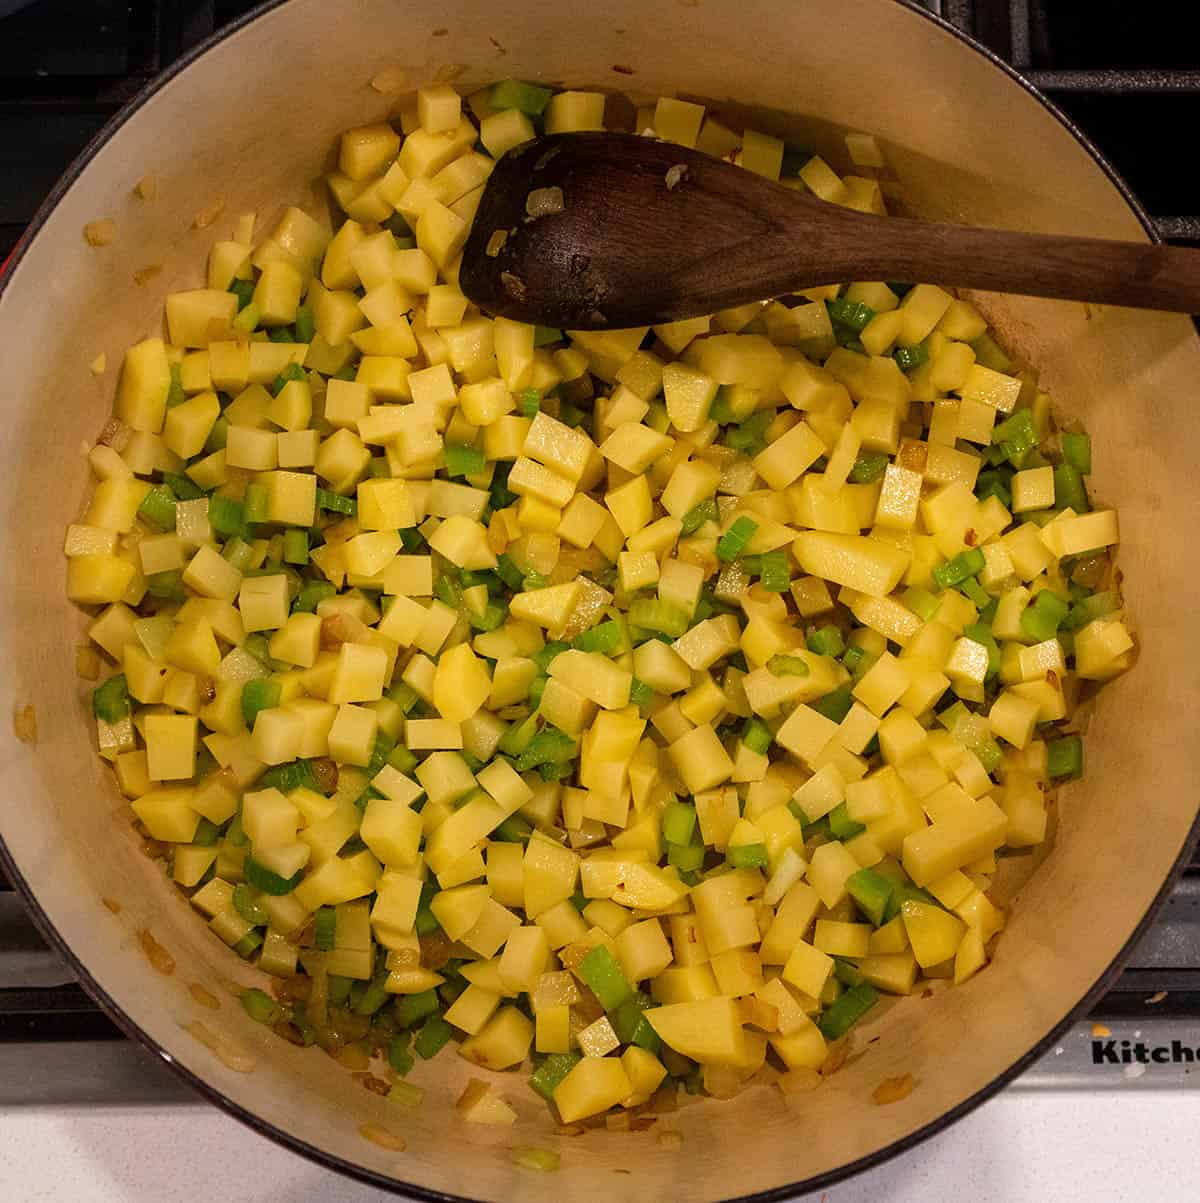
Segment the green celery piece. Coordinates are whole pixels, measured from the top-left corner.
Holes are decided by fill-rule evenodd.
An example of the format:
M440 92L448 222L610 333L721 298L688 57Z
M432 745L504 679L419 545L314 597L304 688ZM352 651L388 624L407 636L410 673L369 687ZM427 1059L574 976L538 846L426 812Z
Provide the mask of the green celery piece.
M686 632L690 624L689 617L685 611L669 603L653 598L641 598L633 601L629 606L628 619L630 625L677 639Z
M549 578L544 574L535 570L530 570L522 579L522 589L525 591L532 591L546 588L549 584Z
M287 326L272 327L268 332L268 340L275 343L296 344L296 339L293 327Z
M1080 475L1085 476L1090 474L1092 469L1092 457L1090 436L1085 433L1068 433L1061 435L1061 444L1064 461L1073 467Z
M635 677L632 682L630 692L630 701L635 705L641 706L651 703L655 691L648 685Z
M990 604L993 599L974 577L969 577L959 585L960 591L965 595L981 610Z
M849 686L843 686L817 699L808 705L816 711L832 721L839 723L846 717L853 705L854 700Z
M993 774L1003 760L1003 752L996 740L988 735L976 745L972 750L983 766L986 772Z
M530 705L534 707L539 707L549 678L544 675L539 675L534 678L529 687L528 696Z
M533 418L540 412L541 404L541 394L536 388L525 388L518 397L518 408L524 417Z
M414 924L414 929L418 935L432 934L442 929L441 925L429 907L426 894L423 887L421 903L418 908ZM431 892L427 897L433 897Z
M263 945L263 937L257 929L253 929L233 946L233 950L244 959L248 959Z
M228 421L223 417L218 417L214 423L205 442L204 451L210 453L225 449L227 442Z
M243 499L243 505L246 521L252 524L266 522L268 518L269 496L266 486L258 483L250 483L246 487Z
M149 575L145 578L146 592L154 597L182 603L187 599L187 591L183 583L181 570L171 570Z
M314 942L317 949L325 952L332 951L335 946L336 912L333 906L320 906L314 914Z
M895 883L884 912L884 923L888 922L900 914L902 904L906 901L919 901L936 907L940 906L935 898L926 891L906 882Z
M847 891L865 916L877 927L882 925L887 906L895 887L895 883L872 869L860 869L848 878L846 884Z
M173 473L163 473L163 484L167 487L177 500L183 501L200 499L204 497L204 491L187 476Z
M398 744L392 750L388 758L388 764L399 772L410 774L414 771L418 762L416 757L408 748Z
M729 425L737 422L737 417L731 408L725 386L719 386L709 410L708 419L720 425Z
M748 457L756 455L765 448L765 433L774 418L774 411L765 410L754 413L725 434L725 443L732 449Z
M378 1012L390 997L385 987L388 977L388 971L384 970L375 974L369 983L366 983L361 995L352 1007L353 1012L360 1016L370 1016Z
M1053 471L1055 492L1055 505L1056 509L1071 508L1077 513L1084 513L1091 509L1090 503L1082 475L1072 464L1064 462L1056 466Z
M931 574L936 585L941 589L949 588L960 584L968 578L977 575L983 568L986 562L982 551L977 548L972 548L958 554L952 559L934 567Z
M108 679L94 690L92 696L93 713L97 718L109 723L115 723L131 714L131 705L127 681L125 674L116 674Z
M551 89L524 81L508 79L494 85L489 97L491 105L494 109L516 109L531 117L538 117L542 115L553 94Z
M849 987L857 986L865 982L865 978L859 969L849 960L841 957L834 957L834 977L840 982Z
M871 986L864 982L849 989L818 1018L818 1026L827 1040L835 1040L842 1037L879 1002L878 992Z
M338 494L318 487L316 491L317 508L350 516L356 515L357 511L356 498L345 497Z
M286 879L258 864L251 856L246 856L243 868L243 874L247 883L262 892L275 897L290 893L299 884L304 872L301 868L292 878Z
M404 1031L391 1038L388 1045L388 1061L390 1066L398 1075L405 1076L410 1072L416 1063L409 1047L411 1040L411 1032Z
M316 334L314 313L308 304L301 304L297 309L295 323L295 333L296 341L300 343L311 343Z
M1009 508L1012 502L1011 489L1011 480L1012 474L1010 470L997 468L985 470L978 475L974 494L981 503L991 496L996 496L1005 507Z
M729 528L720 537L717 544L717 557L727 564L740 557L758 529L758 524L746 515L737 518ZM647 625L639 622L638 625Z
M633 996L633 991L617 961L605 946L598 945L589 951L578 964L577 970L580 977L596 996L607 1013L613 1011Z
M780 549L764 553L759 558L759 574L761 586L768 591L779 593L787 592L791 578L786 552Z
M234 279L226 290L232 293L238 298L238 310L240 311L250 304L255 290L255 284L253 280Z
M768 663L768 671L775 676L795 676L806 677L810 675L810 667L802 657L783 654L772 655Z
M992 442L1014 466L1021 467L1029 453L1037 447L1039 440L1030 409L1022 409L1017 411L994 427L992 433Z
M424 1060L432 1059L452 1038L453 1030L441 1015L435 1015L426 1021L415 1037L413 1046L416 1054Z
M364 770L369 778L375 777L387 763L394 746L394 739L380 728L376 733L371 755L368 763Z
M249 571L249 565L254 556L254 550L248 542L239 535L235 535L228 540L222 550L222 555L224 559L240 571L245 572Z
M306 529L293 529L284 530L283 541L283 558L285 563L303 566L309 562L309 533Z
M555 343L564 340L564 334L562 330L541 326L535 326L534 346L539 347Z
M547 674L550 664L554 658L563 652L571 650L571 644L565 642L552 640L548 642L538 651L533 654L533 659L540 673Z
M438 578L434 586L434 594L436 598L452 609L460 609L462 605L462 589L458 580L453 576L444 572Z
M865 825L854 820L849 815L846 802L843 801L828 814L831 834L835 839L844 840L852 838L865 830Z
M308 379L302 366L296 363L288 363L272 383L271 388L272 394L277 396L289 381L304 381Z
M773 735L768 725L757 717L751 717L746 720L741 733L741 741L754 752L763 755L767 753L773 741Z
M1070 735L1046 742L1047 772L1051 780L1074 779L1083 776L1084 764L1083 742L1079 735Z
M261 307L257 304L253 302L241 308L233 320L232 325L235 330L242 334L251 334L257 327L261 318Z
M241 993L240 998L243 1008L250 1017L257 1022L271 1027L284 1018L284 1010L277 1001L261 989L249 988Z
M514 592L522 588L523 579L522 574L510 557L502 553L498 558L497 573L504 585ZM505 508L502 506L493 508Z
M618 649L622 640L622 629L620 621L610 619L580 633L573 641L573 647L579 651L610 654Z
M431 989L415 994L398 996L394 1008L394 1016L401 1028L408 1029L439 1010L437 992Z
M279 683L268 679L253 679L245 682L242 689L241 702L242 712L248 728L252 728L259 711L276 707L280 704L281 690Z
M508 616L508 606L501 601L489 601L482 615L471 613L469 617L470 625L476 630L487 632L495 630L504 624Z
M1072 631L1080 629L1096 619L1118 610L1120 606L1119 596L1114 592L1107 591L1086 596L1072 606L1060 629Z
M447 445L444 450L446 471L448 476L470 476L484 471L486 464L486 457L481 449L466 445Z
M523 843L527 842L532 833L532 826L517 813L508 817L490 833L489 840L511 843Z
M335 596L337 592L336 587L328 581L311 580L304 583L292 606L293 611L313 613L321 601L329 597Z
M527 748L537 733L537 726L538 720L536 715L531 715L525 719L513 721L500 739L497 749L503 754L514 757L521 755Z
M844 296L825 301L831 321L856 333L861 333L876 315L875 310L864 303L850 300Z
M406 528L399 531L404 552L410 554L420 552L426 543L424 536L417 528ZM334 509L333 504L324 508ZM342 501L347 499L338 499Z
M165 485L155 485L150 488L138 508L138 515L162 532L174 531L176 524L176 498Z
M170 382L166 404L168 409L173 408L183 403L187 398L182 386L181 369L181 364L171 364L170 369Z
M220 494L214 494L209 501L209 522L214 532L227 537L241 536L246 530L246 522L243 505L240 501Z
M885 470L889 462L889 458L886 454L879 453L873 454L861 455L857 458L848 475L848 480L852 483L871 483L883 476Z
M255 926L263 926L269 922L269 917L261 905L255 898L249 886L244 883L238 883L234 888L232 898L234 908L243 919Z
M516 763L517 771L522 772L547 764L558 764L574 759L578 751L578 745L572 737L556 728L548 726L533 736L526 747L518 756Z
M661 1040L643 1013L656 1005L651 997L640 991L636 991L632 997L618 1007L610 1018L617 1037L624 1044L635 1044L657 1054L661 1045Z
M832 624L826 624L818 629L810 632L806 639L806 645L813 654L830 656L835 658L841 656L845 649L844 639L840 630Z
M1059 627L1069 612L1069 604L1050 590L1042 589L1020 615L1019 624L1024 635L1035 643L1041 643L1053 638L1057 635Z
M766 868L769 864L769 859L765 845L760 843L752 843L743 845L729 846L726 851L726 862L734 868Z
M535 1091L548 1101L552 1101L555 1089L582 1058L579 1053L555 1053L545 1058L529 1078L529 1084Z
M387 696L399 706L404 714L408 714L421 698L412 687L403 681L397 681L392 684L387 691Z
M339 975L329 975L329 1002L335 1006L344 1006L350 998L355 983L353 979Z
M705 854L705 849L703 845L694 843L686 845L668 844L668 863L675 868L682 874L699 870L703 865Z
M220 827L202 816L191 841L192 845L207 847L215 846L220 837Z
M719 511L715 498L710 498L699 503L687 511L681 520L683 535L692 535L708 521L719 522Z
M899 347L893 353L893 358L903 372L908 373L928 362L929 358L928 348L924 342L911 347Z
M661 827L663 839L672 844L685 845L690 843L697 824L697 813L694 805L685 802L673 801L664 808L661 817Z

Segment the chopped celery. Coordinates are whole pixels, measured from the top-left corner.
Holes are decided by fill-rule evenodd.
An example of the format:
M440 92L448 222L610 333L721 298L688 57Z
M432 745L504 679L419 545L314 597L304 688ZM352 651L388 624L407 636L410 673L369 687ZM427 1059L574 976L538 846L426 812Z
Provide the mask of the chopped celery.
M731 408L725 386L720 386L717 391L709 410L708 419L720 425L728 425L736 422L736 416Z
M321 951L332 951L334 947L336 922L336 912L333 906L320 906L314 914L314 942L317 949Z
M977 548L971 548L933 568L931 575L936 585L941 589L946 589L960 584L968 578L976 575L985 567L985 559L982 551Z
M560 763L574 758L578 751L578 745L574 739L557 728L548 726L534 736L517 758L516 769L521 772L550 763Z
M1091 508L1085 484L1079 470L1070 463L1065 462L1056 466L1053 471L1055 496L1054 504L1057 509L1070 508L1077 513L1087 512Z
M297 341L292 327L284 326L270 328L268 332L268 340L274 343L282 343L293 344Z
M919 901L936 907L940 905L933 896L926 891L905 881L900 883L895 883L884 912L884 923L888 922L900 914L902 905L906 901Z
M825 1037L829 1040L835 1040L841 1038L869 1011L879 1002L879 996L875 988L865 982L850 988L822 1013L818 1020L818 1026Z
M219 826L202 816L190 843L196 846L207 847L213 846L218 842L221 832Z
M449 1042L454 1031L441 1015L435 1015L425 1022L415 1037L413 1047L417 1055L425 1060L431 1059Z
M1098 618L1120 609L1120 598L1115 592L1101 592L1084 597L1072 606L1060 629L1077 630Z
M336 596L337 588L331 583L327 581L310 580L304 582L293 604L293 611L314 613L318 604L326 598Z
M689 620L685 611L669 603L657 599L645 598L633 601L630 605L628 614L630 625L676 638L681 636L688 630Z
M752 414L725 434L725 442L732 449L748 457L754 457L766 447L765 433L774 416L774 411L764 410Z
M531 715L523 720L514 720L501 737L497 746L499 751L507 756L517 757L525 751L536 734L538 720L536 715Z
M1030 409L1022 409L1017 411L994 427L992 433L992 444L1015 466L1019 467L1023 465L1028 455L1038 444L1038 437Z
M536 389L528 388L520 393L518 400L518 407L522 415L529 418L535 417L541 409L541 395Z
M109 678L94 690L92 697L93 712L96 717L108 723L115 723L131 714L131 705L127 681L125 674L118 674Z
M297 565L306 565L309 560L309 534L307 530L293 528L285 531L283 535L283 559L285 563Z
M536 326L535 330L534 343L535 347L539 347L552 344L563 340L564 336L563 331L558 329L541 326Z
M234 279L227 290L232 293L238 298L238 311L242 310L251 303L255 288L254 280L240 279Z
M854 700L849 686L844 686L817 699L810 704L811 708L832 721L840 723L849 712L853 705ZM861 649L850 648L852 651Z
M623 633L621 623L613 618L579 634L573 641L573 647L581 651L611 654L620 646Z
M849 839L859 834L865 830L865 825L852 819L849 815L846 802L842 801L830 812L828 816L831 833L835 839L842 840Z
M985 647L988 653L988 659L987 678L992 678L999 672L1001 661L1001 651L993 635L990 627L981 623L975 623L964 626L963 635L967 638Z
M501 580L510 590L519 591L522 585L522 574L510 557L502 553L498 558L497 568L496 570Z
M549 667L554 658L560 654L571 649L571 644L565 642L552 640L546 643L543 647L533 654L533 659L539 671L544 674L548 672Z
M720 536L717 546L717 556L722 561L728 563L740 557L758 529L758 523L744 515L737 518L729 528ZM639 621L637 625L648 625Z
M281 896L289 893L299 884L304 872L301 868L293 877L286 879L258 864L251 856L247 856L244 863L243 872L246 882L262 892L274 896Z
M182 373L180 364L171 364L170 369L170 381L166 403L169 410L183 403L187 398L182 386Z
M181 501L201 499L204 495L204 491L187 476L171 473L163 473L163 483L176 499Z
M233 946L233 950L244 959L249 959L254 953L260 949L263 943L263 937L257 929L253 929Z
M408 554L418 553L426 544L425 536L417 528L407 528L399 531L404 552ZM331 505L323 507L332 510L338 509L336 505ZM341 501L346 499L337 499Z
M393 738L381 729L377 730L370 758L364 770L368 778L372 778L378 774L387 763L394 745Z
M848 480L852 483L871 483L883 476L885 470L889 462L889 457L884 453L861 455L857 458L848 475Z
M268 1026L272 1026L284 1018L284 1010L276 1000L259 988L248 988L241 993L240 1000L244 1009L251 1019Z
M846 889L864 915L878 928L884 921L883 917L895 886L893 881L872 869L865 868L857 871L847 879Z
M649 685L635 677L632 682L630 692L630 701L636 706L646 705L653 699L654 691Z
M773 735L770 729L764 721L756 717L747 718L742 730L741 737L742 742L754 752L763 755L767 753L773 741Z
M182 580L182 571L175 569L146 576L145 580L146 592L153 597L183 603L187 598L187 591Z
M782 593L787 591L790 584L790 572L786 553L782 550L775 550L761 554L759 558L759 574L761 587L771 592Z
M1069 735L1048 741L1046 747L1047 774L1053 780L1078 778L1082 776L1084 767L1083 740L1077 735Z
M810 675L810 669L808 664L802 657L784 654L776 654L771 657L767 666L769 672L775 676L798 676L805 677Z
M483 614L470 613L469 618L470 625L476 630L486 632L495 630L504 624L508 616L508 607L504 603L496 601L489 601L485 607Z
M281 686L277 682L267 679L252 679L244 683L241 696L241 708L247 727L252 728L259 711L279 706L281 696Z
M974 577L969 577L959 585L960 591L965 595L980 609L989 605L993 599Z
M845 651L845 644L841 631L831 624L827 624L814 631L810 631L806 639L806 647L815 654L838 657Z
M729 865L735 868L767 868L769 861L766 846L760 843L729 846L726 851L726 860Z
M712 521L719 521L719 512L715 498L710 498L699 503L687 511L681 521L683 535L691 535L707 522Z
M313 312L310 306L305 303L297 307L294 327L296 341L300 343L311 343L315 335L315 320Z
M552 1054L546 1057L530 1076L529 1084L535 1091L548 1101L552 1100L555 1091L558 1086L582 1059L579 1053L570 1052Z
M530 824L518 815L510 815L495 828L489 836L490 840L509 843L523 843L527 842L533 830Z
M243 506L246 522L252 524L267 522L269 511L269 496L266 486L255 482L247 485L243 497Z
M694 805L684 802L672 801L663 809L661 820L661 827L663 839L672 844L687 845L691 840L696 827L697 813Z
M1019 624L1022 632L1032 643L1040 643L1055 638L1060 626L1069 613L1069 604L1050 590L1042 589L1020 615Z
M354 498L342 496L336 493L317 487L316 492L316 503L319 509L325 510L351 516L357 514L357 504Z
M411 1042L411 1033L406 1030L392 1037L388 1044L388 1063L395 1072L403 1076L410 1072L415 1065L415 1061L409 1046Z
M1011 506L1012 499L1011 492L1011 483L1012 475L1011 471L1003 468L994 468L980 472L976 482L975 495L980 502L986 501L989 497L994 496L1007 508Z
M633 996L618 1006L610 1018L617 1037L624 1044L635 1044L657 1054L661 1045L660 1039L652 1026L645 1017L644 1012L655 1006L654 1000L646 994L636 990Z
M532 117L538 117L542 115L553 94L551 89L524 81L508 79L494 85L489 96L490 104L495 109L516 109Z
M856 333L861 333L876 315L876 311L863 302L856 302L844 297L840 297L825 301L831 321Z
M580 977L596 996L606 1011L612 1012L633 995L633 991L616 959L605 945L596 945L578 963L577 970Z
M1071 466L1081 475L1085 476L1090 474L1092 469L1092 460L1090 436L1085 433L1068 433L1061 435L1062 454L1065 462Z
M256 926L266 925L269 921L269 917L261 905L255 898L249 886L244 883L239 883L234 888L232 898L234 908L246 921Z
M271 393L277 396L289 381L305 381L307 377L304 370L299 364L289 362L274 380L271 386Z
M219 494L215 494L210 498L208 515L210 524L215 533L229 537L242 535L246 529L246 519L242 503L236 499Z
M373 1015L383 1007L389 996L385 986L388 975L386 969L381 973L376 973L368 983L359 983L364 987L352 1007L353 1013L360 1016L368 1016Z
M530 570L522 579L522 589L525 591L533 591L545 588L549 585L549 578L545 575L535 570Z
M482 472L486 466L486 458L482 450L473 446L455 445L447 445L444 450L446 471L449 476L470 476Z
M174 530L176 525L176 498L165 485L157 485L150 488L138 508L139 516L163 532Z
M702 844L691 844L685 845L669 844L668 849L668 863L675 868L682 874L699 870L704 865L705 849Z
M395 1003L393 1011L395 1019L401 1028L409 1029L439 1010L438 996L435 990L430 989L419 993L399 996Z
M922 343L914 346L897 348L893 353L894 360L903 372L908 373L928 362L929 358L928 346Z
M416 757L408 748L398 744L391 751L386 762L398 771L407 774L411 774L417 766L418 761Z

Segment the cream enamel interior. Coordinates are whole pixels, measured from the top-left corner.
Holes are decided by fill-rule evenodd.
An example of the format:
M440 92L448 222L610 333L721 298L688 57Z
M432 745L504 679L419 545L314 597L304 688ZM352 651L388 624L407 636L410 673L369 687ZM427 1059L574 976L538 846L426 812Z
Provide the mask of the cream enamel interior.
M908 210L921 215L1048 231L1144 239L1139 220L1088 153L1036 98L942 28L890 0L742 0L644 4L620 0L574 15L557 0L522 0L501 9L473 0L290 0L227 38L159 90L120 127L69 188L5 282L0 304L3 487L3 710L34 703L41 737L35 748L16 743L7 719L0 734L0 834L47 916L95 980L173 1059L276 1129L355 1166L422 1188L480 1199L603 1199L615 1189L691 1203L799 1184L882 1150L965 1102L1025 1055L1098 981L1141 921L1185 844L1197 810L1191 750L1197 713L1196 579L1186 552L1200 516L1193 392L1200 375L1200 344L1187 318L997 297L979 300L1011 346L1035 364L1060 408L1085 419L1096 448L1095 492L1121 510L1125 589L1143 644L1137 669L1107 688L1090 723L1087 781L1062 793L1056 846L1022 893L991 967L957 991L890 1004L857 1038L881 1037L816 1093L785 1103L776 1091L756 1087L732 1102L691 1105L668 1121L685 1138L679 1151L662 1148L653 1133L554 1137L547 1112L514 1074L502 1086L521 1114L516 1130L476 1128L456 1120L448 1106L474 1068L448 1054L415 1075L430 1091L423 1109L410 1112L369 1095L326 1057L293 1049L249 1021L223 985L255 976L211 936L138 847L124 805L89 747L94 737L73 661L83 622L63 598L62 529L79 511L87 480L84 450L107 418L123 347L159 329L163 295L199 283L208 246L246 209L272 220L284 202L314 204L314 184L339 129L384 116L391 103L367 84L383 67L404 66L416 87L449 65L465 65L460 87L511 75L657 94L660 89L745 103L774 131L801 130L841 163L832 128L870 129L882 138ZM197 1018L255 1057L252 1073L233 1072L183 1028ZM513 1168L505 1150L514 1143L560 1149L563 1170L548 1178ZM869 1098L880 1079L908 1071L919 1084L905 1102L877 1109ZM147 926L180 967L168 978L151 969L134 934ZM104 250L86 246L81 228L100 215L116 218L117 242ZM358 1136L364 1122L381 1123L408 1142L405 1153L387 1152ZM223 999L219 1013L198 1006L186 988L198 980ZM225 215L208 231L191 228L194 214L221 198ZM148 171L160 181L156 201L139 201L130 189ZM152 263L164 270L142 287L131 276ZM87 366L102 351L110 366L98 379Z

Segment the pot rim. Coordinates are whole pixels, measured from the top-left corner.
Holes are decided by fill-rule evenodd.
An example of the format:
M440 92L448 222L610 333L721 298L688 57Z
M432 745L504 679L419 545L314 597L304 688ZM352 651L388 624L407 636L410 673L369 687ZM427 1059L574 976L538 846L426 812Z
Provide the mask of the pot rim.
M488 1203L472 1196L452 1194L386 1176L324 1150L259 1116L177 1061L165 1047L141 1028L94 978L50 920L0 834L0 867L21 898L36 928L51 948L68 964L87 993L126 1036L139 1042L205 1099L261 1135L319 1165L388 1192L432 1203ZM831 1186L880 1165L933 1137L996 1095L1048 1051L1071 1024L1084 1017L1115 982L1125 962L1157 915L1200 841L1200 815L1198 811L1179 854L1154 899L1120 951L1083 996L1017 1061L959 1104L892 1143L834 1169L801 1181L729 1199L723 1203L781 1203ZM267 0L197 44L151 80L102 126L67 168L38 209L7 260L0 265L0 300L9 279L62 197L112 137L158 91L215 46L290 0ZM1044 107L1073 136L1112 183L1154 243L1163 241L1150 217L1127 183L1082 130L1058 107L997 54L915 0L893 0L985 59Z

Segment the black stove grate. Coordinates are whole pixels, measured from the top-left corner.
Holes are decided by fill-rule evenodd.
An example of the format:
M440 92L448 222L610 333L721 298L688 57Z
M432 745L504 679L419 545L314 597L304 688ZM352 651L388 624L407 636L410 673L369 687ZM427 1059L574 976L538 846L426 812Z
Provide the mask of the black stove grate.
M1086 6L1047 0L924 0L926 6L989 47L1049 95L1096 142L1147 205L1161 234L1172 242L1200 245L1200 215L1179 136L1200 120L1200 71L1193 69L1195 43L1173 20L1171 33L1126 0L1094 0ZM0 19L0 262L7 255L64 167L121 104L189 47L254 6L244 0L28 0L13 14ZM98 1049L122 1035L74 982L34 931L7 882L0 876L0 1067L5 1048L82 1041ZM1160 921L1143 941L1127 970L1093 1013L1098 1020L1194 1020L1200 1013L1200 864L1197 860L1181 882ZM77 1081L64 1097L99 1101L129 1061L95 1055L96 1081L81 1093ZM181 1098L188 1096L132 1076L115 1087L122 1097ZM8 1101L38 1093L31 1080L2 1095Z

